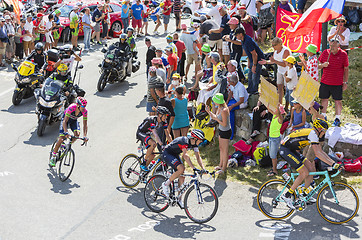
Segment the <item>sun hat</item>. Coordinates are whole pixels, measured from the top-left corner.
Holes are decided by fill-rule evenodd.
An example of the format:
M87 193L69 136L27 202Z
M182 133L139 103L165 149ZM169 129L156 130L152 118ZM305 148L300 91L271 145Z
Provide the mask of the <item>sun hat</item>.
M218 8L219 12L221 9L226 9L227 8L226 5L222 5Z
M178 78L179 79L180 78L180 74L178 73L174 73L172 76L172 78Z
M53 12L56 14L58 14L62 12L58 9L57 9Z
M225 102L224 97L222 93L218 93L212 97L212 101L217 104L224 104Z
M285 61L289 63L294 64L296 61L295 57L291 56L289 56L285 59L282 60Z
M5 18L5 20L11 20L11 17L8 15L6 15Z
M201 49L201 51L209 53L210 51L211 53L211 49L209 45L209 44L204 44Z
M239 24L239 20L237 18L233 17L226 23L229 24L235 24L235 25Z
M319 110L321 106L318 102L314 101L313 107L316 111L320 111Z
M231 64L237 68L238 66L238 64L236 60L231 60L229 61L230 63Z
M165 51L173 52L173 50L171 46L167 46L166 48L165 46Z
M156 72L157 68L153 66L152 65L149 69L149 72Z
M162 53L162 48L158 47L157 49L156 47L156 51L161 51Z
M243 9L246 10L246 7L243 5L240 6L236 9L241 10Z
M37 19L38 18L45 16L41 13L38 13L37 15Z
M168 40L173 40L173 37L170 35L169 35L165 38Z
M317 50L317 46L313 44L309 44L306 48L306 50L314 54L316 54Z
M192 26L193 28L197 28L201 25L200 24L196 22L195 23L194 22Z
M158 64L162 64L162 59L160 58L153 58L151 61L151 63Z
M341 16L336 19L335 18L334 24L337 25L337 21L342 20L343 20L345 24L347 22L344 16L343 15Z
M187 25L185 24L181 24L181 29L183 30L187 30Z

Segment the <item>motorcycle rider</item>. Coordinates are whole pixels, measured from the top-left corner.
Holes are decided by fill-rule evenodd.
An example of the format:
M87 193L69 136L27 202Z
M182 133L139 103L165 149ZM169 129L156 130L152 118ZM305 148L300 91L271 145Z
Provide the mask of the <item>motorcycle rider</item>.
M120 41L118 46L118 50L124 52L122 56L126 57L127 63L126 70L126 74L129 78L131 76L132 70L132 57L128 57L131 56L131 48L127 40L127 34L123 33L120 36Z
M48 57L46 52L44 52L44 47L43 43L39 42L35 45L35 49L30 53L26 59L26 60L30 60L29 61L33 59L35 64L37 64L36 68L39 72L40 73L44 74L44 72L46 69L48 65Z
M79 55L76 54L72 49L72 45L68 44L67 44L62 47L60 47L59 60L54 64L54 68L58 68L58 66L62 63L68 66L68 72L71 72L73 65L74 61L80 61L82 60Z
M68 66L62 63L57 67L57 71L52 74L49 78L50 78L53 80L58 80L64 82L64 84L62 88L63 91L68 100L68 103L72 103L74 98L77 96L77 95L73 87L73 82L70 71L68 71Z

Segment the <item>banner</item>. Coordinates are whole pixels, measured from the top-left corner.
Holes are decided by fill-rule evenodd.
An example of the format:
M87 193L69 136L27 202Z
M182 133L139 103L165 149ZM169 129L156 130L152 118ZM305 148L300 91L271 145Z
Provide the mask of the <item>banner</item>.
M283 40L283 45L286 46L293 52L305 53L305 48L311 43L316 45L319 52L320 48L321 40L322 24L316 24L312 32L308 35L295 37L296 38L288 38L288 35L286 35L286 29L290 26L294 24L297 20L301 18L302 14L294 13L278 8L276 22L276 36Z
M319 91L320 83L314 80L307 72L303 71L298 81L298 83L295 89L292 93L292 97L296 100L307 110L308 110L312 102L313 102Z
M260 96L259 100L267 107L271 110L271 111L276 112L277 109L279 104L279 99L277 91L277 88L272 84L266 80L261 76L260 92Z
M13 6L14 12L18 21L20 20L21 11L20 8L19 4L19 0L6 0L5 2L8 4Z
M209 115L207 115L204 119L200 120L196 118L194 124L194 129L199 129L203 131L205 135L205 139L211 142L214 136L214 132L215 132L214 128L206 127L205 124L207 124L211 119ZM196 113L197 114L201 111L202 105L203 104L199 104L197 108ZM210 104L209 107L210 107L210 111L212 111L212 104Z

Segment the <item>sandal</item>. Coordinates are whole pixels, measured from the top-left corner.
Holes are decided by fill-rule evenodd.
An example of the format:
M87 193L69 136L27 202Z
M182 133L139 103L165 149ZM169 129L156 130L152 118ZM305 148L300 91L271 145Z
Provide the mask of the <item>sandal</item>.
M267 176L269 177L273 177L274 176L278 174L272 170L274 169L272 169L268 172Z
M221 175L226 173L224 171L220 169L221 170L216 171L216 174Z
M219 170L223 169L219 166L217 166L214 168L216 171Z

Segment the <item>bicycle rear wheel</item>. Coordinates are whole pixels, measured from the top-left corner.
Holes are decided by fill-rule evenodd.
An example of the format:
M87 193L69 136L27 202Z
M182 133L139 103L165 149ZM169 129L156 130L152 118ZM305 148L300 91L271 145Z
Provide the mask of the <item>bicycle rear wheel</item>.
M129 188L133 188L137 186L140 182L141 171L142 171L140 167L141 161L139 157L137 155L133 154L127 154L122 160L120 164L119 171L119 176L121 181L125 187Z
M158 213L165 211L169 206L169 202L167 197L162 193L162 188L161 186L164 181L166 181L166 177L162 175L155 175L150 178L147 183L144 189L144 197L146 204L151 211ZM170 191L171 193L171 188Z
M205 223L211 220L215 215L218 209L218 197L215 191L212 187L208 185L203 183L199 183L196 188L193 186L186 192L184 202L184 206L185 212L189 219L197 223Z
M153 168L151 174L151 176L153 176L157 174L160 174L164 176L167 176L167 171L168 167L167 164L162 161L159 161Z
M59 179L63 182L67 180L71 174L73 170L75 162L75 155L73 150L71 149L70 149L65 152L64 156L61 160L59 164Z
M290 186L289 184L285 187L286 183L283 180L273 179L264 183L260 188L257 195L257 200L258 206L260 210L263 214L269 218L277 220L284 219L291 215L294 211L293 209L289 208L286 204L280 197L289 190ZM292 196L293 202L296 198L295 192Z
M335 182L333 186L333 190L327 185L323 186L319 192L317 198L317 207L318 211L322 218L331 223L336 224L340 224L345 223L349 221L357 214L359 207L359 199L357 194L353 188L347 184L339 182ZM336 194L334 198L333 192Z

